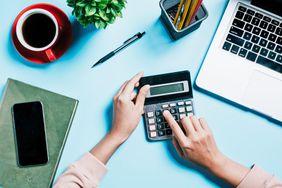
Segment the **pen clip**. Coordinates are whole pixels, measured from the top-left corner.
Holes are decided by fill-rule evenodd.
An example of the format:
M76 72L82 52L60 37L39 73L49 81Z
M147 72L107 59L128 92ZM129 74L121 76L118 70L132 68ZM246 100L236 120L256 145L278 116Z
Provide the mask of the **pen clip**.
M124 44L128 42L137 36L139 35L137 34L135 34L135 35L124 42Z

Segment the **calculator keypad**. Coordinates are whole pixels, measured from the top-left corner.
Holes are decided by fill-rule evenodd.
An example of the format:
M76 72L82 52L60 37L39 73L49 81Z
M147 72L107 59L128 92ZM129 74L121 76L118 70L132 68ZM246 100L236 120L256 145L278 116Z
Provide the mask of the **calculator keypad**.
M183 118L187 116L189 117L190 116L194 114L193 105L192 101L190 100L186 100L182 101L178 101L165 103L148 105L145 106L145 119L147 128L147 132L150 140L162 140L171 138L172 134L172 131L169 126L162 114L164 110L168 110L173 116L176 121L178 121Z

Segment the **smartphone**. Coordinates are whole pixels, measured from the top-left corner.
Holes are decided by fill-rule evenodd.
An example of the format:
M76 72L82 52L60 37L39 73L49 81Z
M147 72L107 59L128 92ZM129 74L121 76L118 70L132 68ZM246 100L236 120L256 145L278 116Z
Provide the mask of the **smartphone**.
M14 129L16 144L17 155L18 165L21 167L47 164L48 160L47 140L46 137L45 124L43 107L42 102L36 101L34 102L22 103L14 104L12 108L12 112L14 125Z

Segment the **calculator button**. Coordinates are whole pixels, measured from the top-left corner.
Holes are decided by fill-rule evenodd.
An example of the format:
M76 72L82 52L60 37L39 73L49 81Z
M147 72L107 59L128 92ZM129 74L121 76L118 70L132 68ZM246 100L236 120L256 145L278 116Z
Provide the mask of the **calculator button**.
M187 113L187 115L188 117L193 116L193 113Z
M167 129L166 131L166 135L172 135L172 130L171 129Z
M186 109L187 112L192 111L192 106L187 106Z
M167 123L164 124L165 128L170 128L169 124Z
M160 130L164 129L164 125L162 124L158 124L157 127L158 130Z
M157 116L161 116L162 114L162 112L163 111L159 110L155 112L156 117Z
M180 114L180 119L184 119L182 118L186 117L186 114Z
M149 128L150 131L155 131L156 130L156 126L154 125L150 125Z
M177 113L176 112L176 109L172 108L171 110L170 108L170 113L173 114Z
M186 100L185 105L191 105L193 103L191 101L187 101Z
M148 112L147 114L148 118L154 117L154 113L152 112Z
M154 124L155 123L155 119L151 118L152 119L148 119L148 123L150 124Z
M180 114L181 113L185 112L185 108L184 107L180 107L178 110Z
M176 103L172 103L168 105L171 107L175 107L176 105Z
M165 132L163 131L158 131L158 136L164 136L165 134Z
M184 102L178 102L177 105L179 106L183 106L184 104Z
M152 137L152 138L157 136L157 133L155 132L150 132L150 137Z
M159 123L163 122L163 118L159 117L156 119L157 124L158 123Z
M168 108L168 104L164 104L163 106L162 104L162 108Z

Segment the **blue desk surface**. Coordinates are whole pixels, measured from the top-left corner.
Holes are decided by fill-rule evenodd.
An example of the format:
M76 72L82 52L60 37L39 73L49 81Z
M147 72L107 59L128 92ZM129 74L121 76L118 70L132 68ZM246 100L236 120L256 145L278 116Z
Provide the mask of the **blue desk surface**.
M48 66L32 66L20 57L13 47L11 40L11 26L16 15L25 7L33 3L41 2L41 0L23 1L10 0L2 3L2 8L0 12L1 24L0 41L0 90L2 94L5 81L10 77L78 99L80 103L63 153L56 177L64 171L69 164L76 160L84 153L94 146L105 134L111 123L112 108L111 110L112 97L123 82L142 69L148 75L177 71L187 69L191 71L191 75L194 80L228 1L224 0L213 0L204 2L209 12L209 17L203 23L199 29L187 36L175 42L171 40L159 19L160 11L158 0L145 0L141 1L129 0L122 19L118 19L116 23L105 30L96 30L92 27L85 29L76 23L71 15L71 9L67 7L65 1L51 0L46 1L63 9L68 15L73 25L74 35L72 46L62 58ZM194 91L195 108L197 115L206 117L215 136L219 147L225 154L247 166L257 163L268 171L273 173L282 178L282 152L281 148L282 142L282 127L252 113L240 109L195 90ZM145 139L144 126L142 121L139 126L129 140L120 148L107 165L109 170L107 175L101 184L101 187L163 187L216 187L223 185L208 174L203 174L201 169L190 164L183 165L181 161L175 160L174 154L168 142L148 143ZM147 34L143 38L104 64L91 70L89 66L105 54L119 45L126 39L138 32L146 30Z

